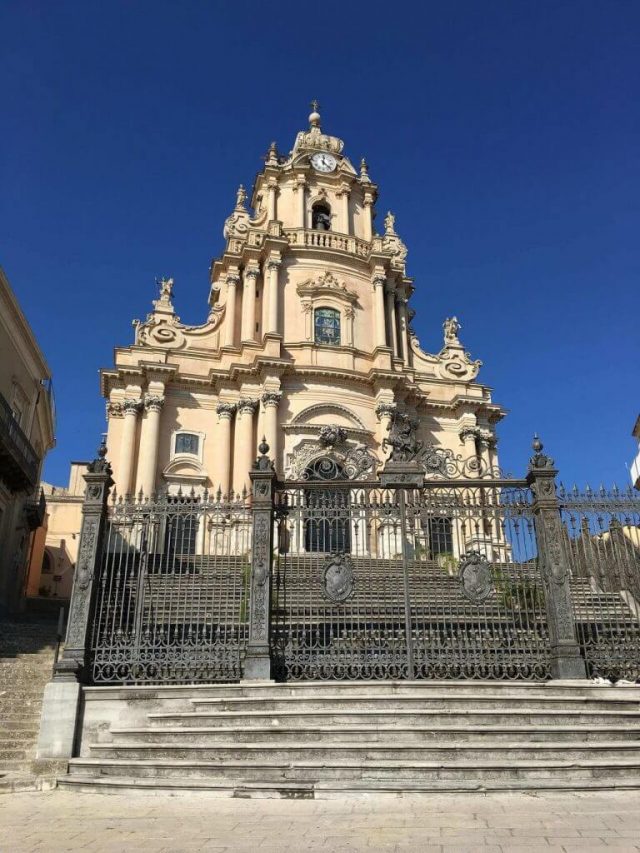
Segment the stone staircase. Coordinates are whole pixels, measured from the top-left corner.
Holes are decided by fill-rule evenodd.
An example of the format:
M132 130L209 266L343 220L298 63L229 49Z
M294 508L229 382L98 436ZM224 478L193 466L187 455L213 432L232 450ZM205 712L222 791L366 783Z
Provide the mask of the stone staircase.
M21 620L0 618L0 792L38 790L55 787L57 774L60 770L60 763L35 762L35 753L44 687L51 677L56 641L56 622L48 618L32 618Z
M80 758L71 759L68 776L60 780L61 787L88 791L157 790L207 790L223 796L252 797L324 798L375 792L399 794L414 792L640 788L640 687L597 686L587 682L546 684L463 682L395 682L311 683L159 688L118 688L117 700L150 698L137 725L101 727Z

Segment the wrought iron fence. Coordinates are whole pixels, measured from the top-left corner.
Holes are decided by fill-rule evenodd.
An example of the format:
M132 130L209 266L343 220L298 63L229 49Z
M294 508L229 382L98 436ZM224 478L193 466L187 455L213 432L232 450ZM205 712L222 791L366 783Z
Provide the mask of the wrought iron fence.
M251 567L251 512L242 496L229 500L205 496L163 496L153 500L120 500L109 508L93 610L90 663L94 683L179 683L239 680L248 634L248 593Z
M272 576L272 654L276 677L283 680L328 679L445 679L449 678L542 679L549 677L549 647L543 582L539 572L530 491L524 484L431 483L422 488L381 488L378 483L291 483L276 494L277 555Z
M608 491L604 489L579 491L575 487L572 491L559 490L560 511L564 527L565 549L572 577L571 586L574 615L579 643L586 663L588 675L617 679L635 680L640 678L640 492L615 490Z

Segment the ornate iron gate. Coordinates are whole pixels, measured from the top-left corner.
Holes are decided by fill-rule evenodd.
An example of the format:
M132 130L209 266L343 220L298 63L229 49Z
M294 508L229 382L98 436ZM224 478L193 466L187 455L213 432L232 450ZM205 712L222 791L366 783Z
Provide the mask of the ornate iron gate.
M571 575L572 602L578 638L587 667L587 674L591 676L635 681L640 678L640 493L630 490L622 492L616 488L609 492L602 488L596 492L588 488L584 492L559 490L559 500L564 530L564 544Z
M162 496L153 501L120 501L109 508L102 557L99 564L93 610L90 655L91 676L96 683L179 683L239 680L248 636L247 596L250 576L251 512L244 499L229 500L211 499L206 494L203 498Z
M276 494L277 556L272 574L272 661L279 680L338 679L435 679L458 678L544 679L549 677L550 650L546 619L544 588L539 570L530 491L524 484L438 481L419 488L382 488L378 482L289 483ZM321 549L308 531L327 530Z

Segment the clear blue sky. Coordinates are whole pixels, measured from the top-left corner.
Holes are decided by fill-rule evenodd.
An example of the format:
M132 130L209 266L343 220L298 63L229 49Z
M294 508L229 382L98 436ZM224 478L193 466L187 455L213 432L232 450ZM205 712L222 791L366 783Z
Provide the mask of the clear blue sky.
M147 314L159 274L174 276L177 311L190 324L205 320L209 261L223 250L222 227L240 181L250 186L271 139L286 151L305 124L311 97L321 101L324 129L346 140L346 153L356 160L365 154L380 191L378 226L389 207L409 248L408 270L415 279L416 331L424 349L439 349L443 317L456 313L463 324L462 341L484 364L480 376L510 413L499 428L502 464L516 473L524 472L533 430L539 430L565 481L625 483L635 445L629 434L640 408L638 334L640 318L639 58L640 2L612 0L384 2L123 2L4 0L1 7L0 259L53 370L58 406L57 447L46 462L46 479L64 485L70 459L90 458L105 424L97 370L112 363L112 346L132 342L131 319Z

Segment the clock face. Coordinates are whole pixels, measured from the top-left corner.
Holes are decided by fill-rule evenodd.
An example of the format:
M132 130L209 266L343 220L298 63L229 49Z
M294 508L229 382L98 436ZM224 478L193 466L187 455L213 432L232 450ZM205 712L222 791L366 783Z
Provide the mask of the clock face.
M319 152L312 156L310 162L317 171L327 173L331 172L336 168L337 164L336 158L332 154Z

